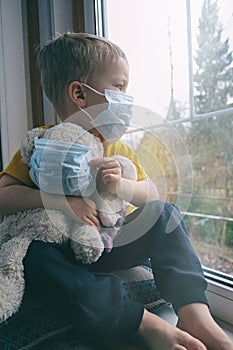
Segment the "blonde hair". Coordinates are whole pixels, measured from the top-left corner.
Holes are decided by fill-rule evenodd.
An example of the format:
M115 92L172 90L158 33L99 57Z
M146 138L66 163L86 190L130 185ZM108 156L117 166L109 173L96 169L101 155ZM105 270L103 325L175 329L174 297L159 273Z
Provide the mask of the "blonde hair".
M68 32L54 39L47 42L40 50L38 56L39 67L41 72L41 82L45 93L55 107L62 101L65 89L68 87L71 82L76 80L84 83L91 84L94 73L99 69L103 68L105 63L115 59L123 58L127 63L127 59L120 47L104 38L89 34L83 33L78 33Z

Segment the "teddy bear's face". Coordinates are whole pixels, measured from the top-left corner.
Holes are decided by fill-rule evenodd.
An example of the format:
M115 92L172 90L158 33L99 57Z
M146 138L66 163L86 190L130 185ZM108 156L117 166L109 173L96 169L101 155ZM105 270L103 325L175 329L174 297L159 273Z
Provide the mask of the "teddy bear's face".
M35 145L34 141L36 137L40 138L44 138L49 140L62 141L73 143L81 144L92 148L92 157L94 158L103 156L103 146L100 140L92 134L88 132L81 127L75 124L71 123L62 123L48 129L40 128L35 128L27 132L21 143L21 153L22 159L25 164L29 165L31 157L33 153Z
M92 148L92 157L94 158L103 156L103 146L99 138L95 136L78 125L66 122L68 123L63 123L59 124L52 128L47 129L42 137L49 140L63 141L71 143L82 144L80 145L88 146Z

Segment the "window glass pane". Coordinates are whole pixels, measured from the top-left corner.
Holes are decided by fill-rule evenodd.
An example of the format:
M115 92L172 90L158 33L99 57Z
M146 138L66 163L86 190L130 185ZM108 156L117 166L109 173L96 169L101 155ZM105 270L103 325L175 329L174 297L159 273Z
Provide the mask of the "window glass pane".
M223 115L201 120L192 124L190 128L190 136L187 142L191 154L194 173L194 180L193 193L189 211L199 214L201 216L186 216L186 222L189 227L190 236L201 258L203 265L233 275L233 176L233 157L232 152L233 144L232 140L233 120L232 115ZM197 0L191 1L193 68L194 97L195 113L200 114L233 107L233 57L232 53L233 45L233 22L232 18L233 4L231 0ZM221 217L226 218L221 221Z
M233 4L232 0L197 0L191 2L192 31L193 53L193 59L194 101L196 114L200 114L233 107L233 57L232 53L233 47L233 20L232 16L233 10Z
M136 104L144 106L157 112L164 118L169 114L170 119L184 117L188 112L188 67L187 50L186 27L186 13L185 0L181 0L177 1L169 0L160 1L148 0L144 3L140 0L106 0L107 16L107 26L108 38L114 42L118 43L126 53L129 61L131 74L130 79L129 91L135 96Z
M182 136L183 126L174 126L160 127L152 130L150 125L158 125L167 119L172 120L183 118L189 116L188 93L188 63L186 25L186 0L168 0L162 1L146 0L146 6L142 4L141 0L106 0L108 38L119 45L125 52L128 58L130 71L130 79L128 92L134 95L135 105L133 121L134 127L142 127L144 131L126 135L127 140L137 152L148 174L158 185L161 199L172 201L185 211L189 203L192 187L192 178L190 174L192 170L190 158ZM177 193L181 194L184 190L187 197L180 198Z
M125 139L136 151L148 174L158 186L160 194L160 198L174 203L179 207L183 214L190 233L190 237L199 255L204 266L233 275L233 157L232 153L233 145L232 131L233 127L233 115L223 115L188 123L169 124L158 126L165 119L176 120L189 116L187 39L186 34L186 1L161 1L147 0L145 7L140 1L107 0L107 12L108 34L109 39L121 46L128 56L130 68L130 83L128 91L135 96L136 106L134 112L134 121L136 125L142 126L144 130L126 134ZM228 42L228 58L230 63L232 43L232 21L233 3L229 0L218 0L219 20L224 20L224 29L221 33L223 42L222 48L225 53ZM232 105L232 99L229 92L214 106L209 95L204 109L197 109L198 92L204 86L201 81L198 91L198 66L194 61L194 94L197 113L209 112L215 108L224 109ZM202 16L201 12L203 3L215 3L217 1L191 0L191 12L193 35L193 57L197 57L199 51L197 37L198 20ZM233 80L228 77L231 72L232 63L227 68L227 82L224 86L228 87ZM156 128L152 129L151 124L157 124ZM219 70L219 64L216 59L216 66ZM210 21L209 12L206 21ZM208 69L214 69L210 64ZM219 82L218 89L222 86Z
M189 229L190 237L200 256L204 266L233 275L233 175L233 156L232 152L233 146L232 132L233 128L233 120L232 115L229 116L213 117L193 123L188 129L186 143L189 149L192 161L193 173L193 190L190 204L188 211L195 214L190 216L186 215L185 220Z

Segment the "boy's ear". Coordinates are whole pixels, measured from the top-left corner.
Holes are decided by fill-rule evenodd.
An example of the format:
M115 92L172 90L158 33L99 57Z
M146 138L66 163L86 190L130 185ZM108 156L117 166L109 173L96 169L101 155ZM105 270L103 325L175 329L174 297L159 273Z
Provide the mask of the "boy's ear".
M86 106L86 94L85 94L83 85L80 82L76 81L72 81L74 82L71 82L68 88L68 92L71 99L76 105L82 108Z

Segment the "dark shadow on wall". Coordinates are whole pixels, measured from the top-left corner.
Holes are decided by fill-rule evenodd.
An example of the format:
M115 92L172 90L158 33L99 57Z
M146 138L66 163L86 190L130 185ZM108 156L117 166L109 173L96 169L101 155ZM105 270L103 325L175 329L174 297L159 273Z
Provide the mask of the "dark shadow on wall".
M2 164L2 146L0 149L0 171L4 170L3 169ZM0 146L1 144L1 128L0 130Z

